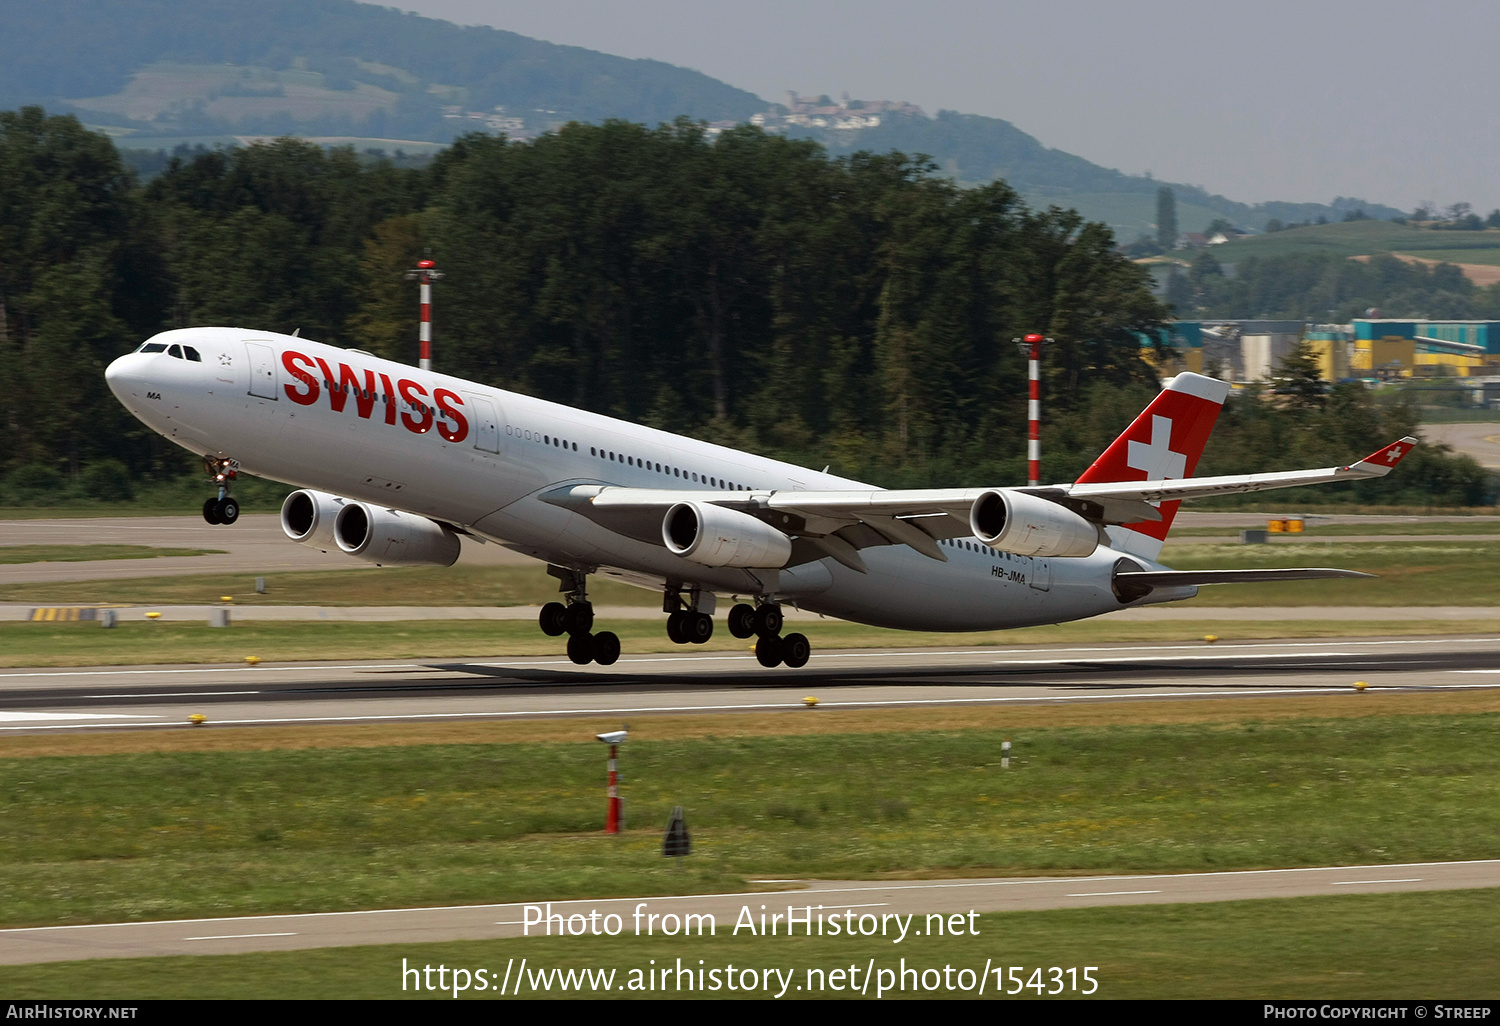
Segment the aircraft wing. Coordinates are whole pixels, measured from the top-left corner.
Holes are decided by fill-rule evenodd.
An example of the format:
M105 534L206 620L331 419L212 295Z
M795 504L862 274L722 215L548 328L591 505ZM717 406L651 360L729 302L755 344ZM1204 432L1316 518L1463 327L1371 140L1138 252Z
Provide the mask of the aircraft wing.
M1035 497L1029 510L1064 507L1093 527L1160 521L1156 503L1193 497L1273 489L1386 475L1417 442L1408 436L1346 467L1219 477L1073 484L1003 489L931 489L763 490L748 491L648 489L590 484L567 485L542 494L544 500L579 513L616 532L645 542L662 543L663 516L678 503L704 503L745 513L793 538L793 564L830 556L860 572L866 570L857 550L877 545L904 544L938 561L948 561L937 541L974 535L971 517L977 502L1002 493ZM1044 513L1036 530L1051 528Z
M1090 483L1066 486L1068 496L1080 499L1142 500L1148 502L1161 502L1216 495L1257 491L1383 476L1389 473L1417 443L1417 438L1407 436L1348 466L1311 470L1168 480Z

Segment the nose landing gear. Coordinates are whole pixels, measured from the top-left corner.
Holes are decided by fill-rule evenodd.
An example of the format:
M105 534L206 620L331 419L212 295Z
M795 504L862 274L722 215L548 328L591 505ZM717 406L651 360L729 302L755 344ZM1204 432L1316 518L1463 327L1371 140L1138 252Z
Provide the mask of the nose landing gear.
M218 496L206 500L202 509L204 520L210 524L233 524L238 518L240 511L238 503L229 493L231 484L238 477L239 465L234 459L204 456L205 469L209 473L218 489Z

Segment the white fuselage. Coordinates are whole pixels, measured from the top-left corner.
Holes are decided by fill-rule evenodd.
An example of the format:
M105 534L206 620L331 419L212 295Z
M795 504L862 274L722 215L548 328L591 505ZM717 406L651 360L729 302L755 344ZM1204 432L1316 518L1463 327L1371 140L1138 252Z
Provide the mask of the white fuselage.
M150 341L194 347L200 362L162 352L135 352L115 360L106 374L114 394L145 424L191 452L233 458L250 474L414 513L557 565L606 573L639 585L781 599L830 616L891 628L958 631L998 629L1074 620L1124 608L1111 589L1111 569L1123 553L1103 547L1083 558L1043 558L1000 553L969 537L941 543L949 562L937 561L901 544L860 549L868 573L859 573L829 558L779 571L707 567L672 554L660 541L627 537L539 496L568 485L753 492L870 488L846 479L297 337L241 329L203 328L165 332Z

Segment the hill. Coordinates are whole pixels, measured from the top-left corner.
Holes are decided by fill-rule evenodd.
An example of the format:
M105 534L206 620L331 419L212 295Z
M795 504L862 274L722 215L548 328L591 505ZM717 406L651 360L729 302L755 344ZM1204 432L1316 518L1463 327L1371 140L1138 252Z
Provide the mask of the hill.
M1214 255L1221 262L1237 262L1248 258L1310 254L1352 257L1382 253L1409 253L1426 258L1469 263L1500 263L1500 230L1492 229L1473 231L1442 230L1376 220L1358 221L1305 226L1257 236L1244 237L1213 248Z
M705 75L657 61L631 60L549 43L494 29L466 27L348 0L140 0L126 6L109 0L55 0L46 4L18 5L7 12L8 59L0 65L0 108L39 104L111 128L125 146L135 141L259 134L342 135L446 142L472 128L512 128L512 134L534 134L567 122L618 118L651 124L678 117L743 120L765 105L757 97ZM488 124L489 118L511 118L507 125Z
M363 148L434 150L467 132L482 131L529 139L573 121L597 123L612 118L653 125L683 116L723 126L787 110L696 71L648 60L631 60L482 27L467 27L347 0L54 0L46 4L21 4L6 12L7 59L0 63L0 109L38 104L108 131L122 148L154 152L182 145L227 145L286 135ZM855 130L807 125L786 132L815 139L836 155L865 150L927 154L961 183L980 184L1002 177L1035 207L1062 206L1109 225L1123 241L1154 231L1155 197L1160 181L1107 168L1050 147L1005 120L943 110L934 118L899 103L877 126ZM1181 230L1200 231L1218 217L1257 230L1270 221L1339 220L1360 207L1373 217L1397 216L1392 208L1341 197L1328 204L1240 203L1191 185L1174 184Z

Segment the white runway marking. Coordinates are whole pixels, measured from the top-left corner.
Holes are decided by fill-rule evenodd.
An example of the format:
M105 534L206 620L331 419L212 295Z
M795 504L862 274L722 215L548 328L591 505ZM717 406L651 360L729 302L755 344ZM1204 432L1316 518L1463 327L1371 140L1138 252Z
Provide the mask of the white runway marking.
M31 722L65 720L96 719L124 720L159 719L158 715L144 714L105 714L88 712L61 713L0 711L0 722ZM69 726L76 726L79 724L69 724Z
M1331 882L1331 886L1366 885L1372 885L1411 882L1421 882L1424 878L1400 878L1398 879L1379 879L1348 881L1337 881Z
M1070 893L1067 897L1122 896L1128 895L1155 894L1163 893L1159 890L1130 890L1126 891L1094 892Z
M298 936L293 932L276 932L272 933L256 933L187 937L183 940L190 941L205 941L229 939L238 939Z

